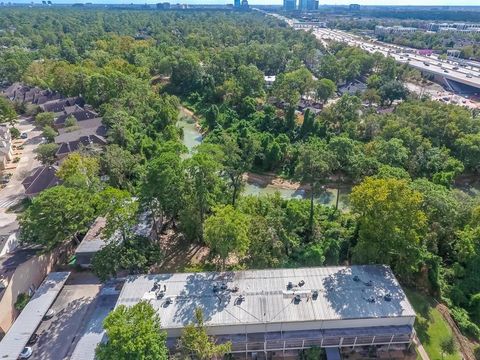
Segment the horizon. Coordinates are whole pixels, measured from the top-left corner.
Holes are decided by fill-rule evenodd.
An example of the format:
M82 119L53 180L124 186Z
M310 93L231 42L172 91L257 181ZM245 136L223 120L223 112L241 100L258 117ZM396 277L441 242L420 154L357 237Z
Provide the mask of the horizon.
M453 8L466 7L471 7L480 8L478 0L465 0L459 3L452 4L452 0L423 0L420 2L413 0L403 0L395 1L394 4L388 4L394 1L377 0L323 0L320 6L345 6L353 3L365 6L405 7L403 6L414 7L449 7ZM233 3L233 1L217 0L176 0L172 1L164 0L150 1L134 0L126 0L122 1L114 0L99 0L101 1L89 0L80 1L72 0L62 0L57 2L53 0L53 5L69 5L79 3L91 3L95 5L127 5L129 4L140 5L144 4L151 5L161 2L170 2L174 4L178 3L190 5L223 5ZM249 5L283 5L283 0L250 0ZM20 4L36 4L41 5L41 0L34 1L24 0L18 0L16 1L3 1L3 3Z

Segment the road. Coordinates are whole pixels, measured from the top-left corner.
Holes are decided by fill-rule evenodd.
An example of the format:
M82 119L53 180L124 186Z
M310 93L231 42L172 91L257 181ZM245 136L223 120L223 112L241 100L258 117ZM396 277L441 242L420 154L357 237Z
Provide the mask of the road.
M415 49L389 44L374 40L366 40L358 36L342 31L323 28L314 29L314 33L317 38L323 41L328 40L333 40L346 43L351 46L356 46L371 53L379 52L386 56L390 56L400 63L407 63L411 66L420 70L444 77L451 80L478 88L480 94L480 69L472 66L464 66L457 62L442 60L438 56L433 54L429 56L423 55L419 55Z
M32 346L33 354L31 359L46 360L63 360L68 358L67 356L88 314L89 309L96 298L100 291L101 285L97 278L88 273L77 273L72 275L64 287L51 307L55 312L54 318L42 322L36 332L39 336L37 343Z
M23 150L14 150L13 158L17 157L21 158L17 163L9 162L2 174L12 174L10 181L3 189L0 189L0 234L2 237L8 237L15 232L18 227L16 220L16 214L12 212L7 212L8 208L12 207L23 199L25 191L22 182L29 173L40 164L35 158L34 151L42 141L41 131L35 127L31 118L20 118L16 125L21 133L27 133L28 137L26 140L19 139L12 141L15 146L23 145ZM3 241L8 241L5 239L0 240L0 254L4 246Z

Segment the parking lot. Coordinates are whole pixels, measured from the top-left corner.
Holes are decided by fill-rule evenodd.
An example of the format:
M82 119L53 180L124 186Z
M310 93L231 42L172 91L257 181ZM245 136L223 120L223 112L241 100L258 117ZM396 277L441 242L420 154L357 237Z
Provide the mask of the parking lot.
M101 285L97 278L88 273L78 273L70 275L71 277L58 296L51 308L56 313L51 319L43 321L35 333L39 336L37 342L32 346L33 352L31 359L46 360L59 360L68 359L67 355L71 350L72 345L75 341L78 333L83 326L88 322L89 314L92 310L91 305L100 291Z

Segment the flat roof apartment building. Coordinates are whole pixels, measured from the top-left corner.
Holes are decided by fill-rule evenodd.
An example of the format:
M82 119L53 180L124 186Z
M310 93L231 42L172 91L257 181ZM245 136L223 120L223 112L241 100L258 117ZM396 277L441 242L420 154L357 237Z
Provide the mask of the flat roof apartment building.
M197 307L203 310L205 325L209 334L215 336L218 342L231 341L233 354L282 353L296 351L314 346L328 348L356 347L376 345L388 346L401 344L408 348L414 333L415 313L406 296L389 267L378 265L364 265L364 266L255 270L231 272L185 273L132 276L128 278L123 287L117 305L131 306L143 300L149 301L158 312L162 326L168 333L168 345L172 347L186 325L194 321L194 314Z

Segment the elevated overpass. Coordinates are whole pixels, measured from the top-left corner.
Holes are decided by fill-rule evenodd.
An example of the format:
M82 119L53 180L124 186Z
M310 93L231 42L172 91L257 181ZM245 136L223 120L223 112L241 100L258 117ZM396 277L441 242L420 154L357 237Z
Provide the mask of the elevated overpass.
M457 62L442 60L433 54L429 56L417 54L417 50L401 46L388 44L372 40L366 40L360 37L338 30L315 28L313 34L322 41L329 40L333 40L346 43L351 46L357 46L371 53L379 52L386 56L390 56L398 62L407 64L419 70L423 73L432 75L446 83L445 78L450 82L454 82L465 85L473 89L472 93L475 93L480 94L480 68L471 65L467 65Z

